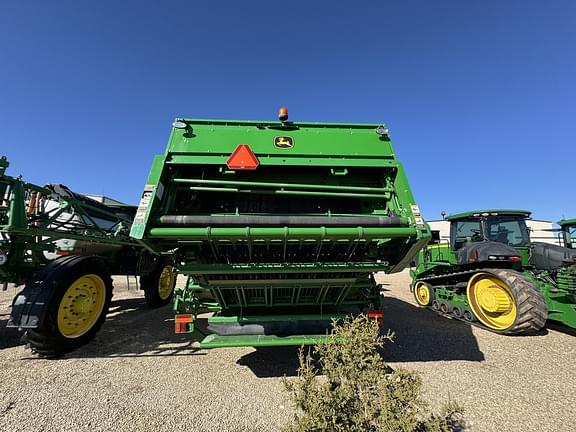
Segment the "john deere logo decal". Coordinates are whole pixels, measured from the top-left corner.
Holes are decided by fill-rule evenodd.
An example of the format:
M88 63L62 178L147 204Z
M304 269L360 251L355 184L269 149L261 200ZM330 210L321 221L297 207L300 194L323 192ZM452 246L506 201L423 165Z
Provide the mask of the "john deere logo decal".
M274 146L277 148L287 149L295 147L294 146L294 141L293 137L287 136L276 136L274 139Z

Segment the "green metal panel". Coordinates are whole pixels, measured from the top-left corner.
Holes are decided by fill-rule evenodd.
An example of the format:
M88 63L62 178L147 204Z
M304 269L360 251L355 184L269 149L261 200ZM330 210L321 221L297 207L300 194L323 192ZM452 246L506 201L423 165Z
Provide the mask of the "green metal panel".
M387 158L381 157L373 158L360 155L350 155L345 158L332 155L294 155L290 158L283 154L257 154L259 160L262 165L302 166L304 164L311 166L334 167L348 167L352 161L366 167L373 167L377 168L386 167L396 167L395 161ZM169 159L165 162L169 166L183 164L200 164L225 165L233 149L228 153L218 154L205 154L185 155L171 154Z
M434 286L435 295L438 300L447 302L453 307L455 306L463 310L469 309L469 306L466 295L464 290L456 290L442 286Z
M131 237L141 240L143 237L146 223L150 214L150 210L155 202L160 199L160 195L163 193L163 187L160 178L164 165L165 158L159 155L154 158L153 164L151 169L133 222L130 233Z
M394 159L394 154L389 139L380 137L376 132L377 125L333 125L306 123L299 123L284 127L277 123L226 121L206 121L191 119L179 119L189 124L190 130L174 129L169 144L169 153L174 154L196 155L207 154L211 156L223 155L228 156L238 144L248 144L263 164L274 163L282 163L282 159L268 159L273 155L281 155L291 159L294 155L315 157L319 155L343 159L350 157L362 157L368 159ZM275 136L291 136L294 140L294 148L282 149L274 147L273 143ZM214 163L219 163L214 159Z
M540 272L526 271L525 274L533 280L538 286L540 290L544 295L548 309L548 319L559 322L576 329L576 265L571 266L554 272Z

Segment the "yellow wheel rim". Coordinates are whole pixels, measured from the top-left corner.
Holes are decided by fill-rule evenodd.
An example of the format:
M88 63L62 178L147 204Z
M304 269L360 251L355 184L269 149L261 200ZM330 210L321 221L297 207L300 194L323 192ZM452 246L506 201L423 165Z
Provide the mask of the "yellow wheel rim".
M94 325L102 313L106 299L106 287L102 278L94 274L89 274L81 277L72 283L65 293L58 308L57 321L58 328L61 334L68 338L77 338L88 332Z
M418 304L422 306L428 306L431 301L431 295L430 290L427 284L423 282L418 282L415 287L415 297Z
M477 319L486 326L494 330L503 331L511 327L515 322L517 315L517 310L514 295L506 283L495 276L488 273L477 273L469 281L467 287L467 295L469 304Z
M176 275L172 266L168 265L163 268L159 278L158 289L158 294L161 300L165 300L169 298L172 292Z

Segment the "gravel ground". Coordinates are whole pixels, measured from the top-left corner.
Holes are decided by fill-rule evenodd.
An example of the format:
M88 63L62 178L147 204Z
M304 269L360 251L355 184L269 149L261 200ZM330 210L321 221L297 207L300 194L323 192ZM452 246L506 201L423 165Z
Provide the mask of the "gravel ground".
M0 431L171 431L182 430L205 431L275 431L291 417L292 411L281 382L282 375L294 376L297 365L297 348L196 350L185 335L174 335L170 306L155 310L145 308L142 292L126 289L126 278L116 278L113 306L107 321L93 342L63 359L55 360L36 359L20 342L18 333L4 327L9 311L9 303L17 290L0 291ZM381 277L387 291L386 325L396 333L396 342L387 345L386 358L391 364L421 371L427 397L433 409L449 398L463 403L470 431L526 430L550 431L573 430L576 413L576 334L565 328L556 327L533 337L503 337L415 308L408 289L408 275L403 274Z

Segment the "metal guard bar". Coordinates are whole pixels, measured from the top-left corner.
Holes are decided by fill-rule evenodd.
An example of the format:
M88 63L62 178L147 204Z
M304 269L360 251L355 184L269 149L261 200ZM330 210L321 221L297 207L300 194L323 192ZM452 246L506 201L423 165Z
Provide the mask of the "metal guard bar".
M353 192L368 192L381 193L392 192L395 190L389 187L372 187L336 185L309 184L289 183L267 182L258 182L234 180L227 180L193 179L176 178L172 180L175 183L185 183L209 185L220 186L224 185L229 186L254 187L265 188L308 189L340 192L344 191Z
M166 215L159 218L159 225L184 227L191 226L228 226L235 227L239 226L243 227L250 226L268 226L293 227L300 226L305 227L310 226L319 227L323 226L330 227L357 227L361 226L378 227L382 226L389 227L399 227L408 225L406 221L397 216L384 217L366 216L291 216L287 215L277 216L246 215L234 216L202 216L180 215Z
M261 227L253 228L249 227L241 228L237 227L197 228L182 227L172 228L152 228L149 233L149 238L167 238L177 242L181 240L214 240L218 239L227 240L281 239L296 239L319 238L323 239L342 238L376 238L383 239L417 237L417 230L413 227L347 227Z
M328 197L336 197L340 198L347 197L367 199L390 199L390 193L378 194L371 194L352 192L334 192L298 190L253 190L233 188L203 187L205 186L194 186L188 188L189 190L205 192L232 193L257 194L267 194L290 195L315 196Z
M282 264L277 263L265 264L188 264L178 265L178 268L182 273L192 275L214 275L231 274L235 275L244 274L268 274L289 273L293 274L312 273L331 273L335 272L344 273L350 273L361 272L365 273L372 272L383 271L389 268L388 262L377 263L369 262L361 263L304 263Z

